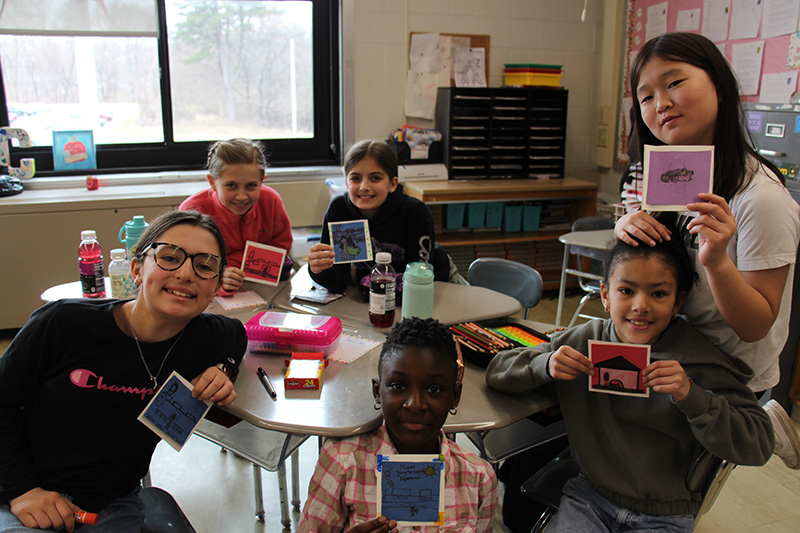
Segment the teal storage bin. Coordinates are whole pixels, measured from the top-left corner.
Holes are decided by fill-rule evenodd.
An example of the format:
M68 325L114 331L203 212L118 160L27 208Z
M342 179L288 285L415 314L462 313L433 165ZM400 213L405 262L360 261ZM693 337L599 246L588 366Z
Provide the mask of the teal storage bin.
M476 202L472 203L469 203L467 209L467 227L472 228L480 228L484 226L486 211L486 203L482 202Z
M505 204L503 218L502 230L508 232L516 232L521 231L522 225L522 219L523 205L518 202L510 202Z
M454 203L452 204L447 204L445 211L445 229L461 229L464 225L465 211L466 203Z
M485 226L491 228L497 228L501 227L504 204L503 202L488 202L486 205L486 217Z
M541 208L541 204L529 204L527 203L523 205L522 223L523 231L538 231L540 226Z

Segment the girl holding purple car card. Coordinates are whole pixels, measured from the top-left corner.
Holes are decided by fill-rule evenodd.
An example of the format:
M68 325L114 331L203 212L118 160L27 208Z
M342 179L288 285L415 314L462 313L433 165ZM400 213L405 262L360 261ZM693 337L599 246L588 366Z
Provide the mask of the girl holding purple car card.
M788 336L793 277L800 230L800 206L792 199L777 168L758 154L747 142L736 78L724 56L713 42L700 35L687 33L669 33L648 41L637 55L631 71L634 121L631 142L632 162L640 162L645 145L714 145L714 192L699 194L702 201L689 203L674 223L689 249L700 284L688 295L680 312L720 349L745 361L755 372L748 386L758 394L776 385L780 379L779 356ZM673 237L664 224L663 212L655 216L640 210L622 217L616 224L616 237L635 246L634 236L650 246ZM766 404L776 430L776 452L791 468L800 468L800 441L788 417L776 401Z

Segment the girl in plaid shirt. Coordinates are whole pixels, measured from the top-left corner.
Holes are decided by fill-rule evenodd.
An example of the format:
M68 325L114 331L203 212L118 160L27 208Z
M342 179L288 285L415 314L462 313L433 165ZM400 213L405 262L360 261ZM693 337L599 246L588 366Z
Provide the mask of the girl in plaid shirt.
M377 517L376 454L442 454L445 458L445 522L443 526L419 526L400 530L481 532L490 531L496 503L497 480L494 471L488 463L446 438L442 428L449 412L454 414L460 398L462 386L458 378L458 360L452 336L447 328L434 319L404 319L392 329L383 347L378 366L378 378L373 378L372 386L376 409L382 410L384 424L371 432L343 439L328 439L322 448L317 466L310 483L308 496L299 526L300 532L388 532L397 526L389 517Z

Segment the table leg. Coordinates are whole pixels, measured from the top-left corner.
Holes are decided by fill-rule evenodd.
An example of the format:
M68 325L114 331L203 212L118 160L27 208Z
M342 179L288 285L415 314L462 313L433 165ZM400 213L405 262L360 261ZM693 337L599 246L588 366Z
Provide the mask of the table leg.
M291 521L288 510L287 493L287 484L285 463L279 467L278 472L277 471L278 477L280 498L281 518L281 522L285 530L291 530Z
M561 322L563 307L565 296L566 272L568 264L569 254L569 246L565 244L564 246L564 250L561 276L559 290L559 294L555 324L557 327L561 327Z
M300 495L299 482L299 449L291 454L292 482L292 499L291 503L294 510L299 511L300 509Z
M265 518L265 513L263 500L262 485L261 467L260 467L254 463L252 464L253 470L255 506L255 520L264 524Z

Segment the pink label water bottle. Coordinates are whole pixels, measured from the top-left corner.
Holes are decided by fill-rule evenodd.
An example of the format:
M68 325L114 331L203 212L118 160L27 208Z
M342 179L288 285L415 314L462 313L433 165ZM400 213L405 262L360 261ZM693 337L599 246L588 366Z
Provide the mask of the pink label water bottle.
M81 232L81 242L79 248L79 270L83 295L84 297L93 298L104 298L106 295L105 290L103 260L101 247L96 238L96 234L95 230L85 230Z

